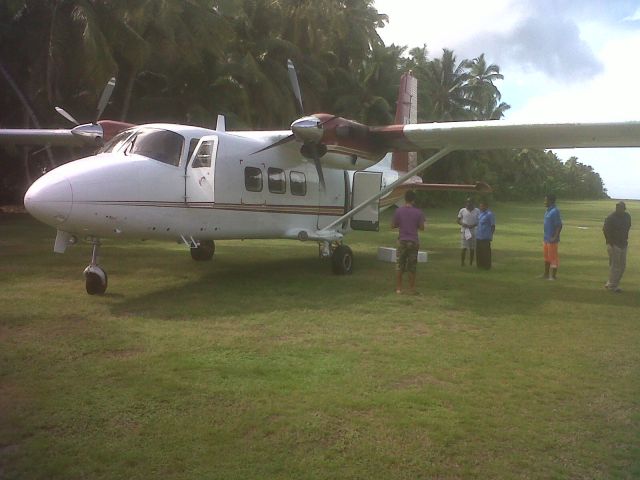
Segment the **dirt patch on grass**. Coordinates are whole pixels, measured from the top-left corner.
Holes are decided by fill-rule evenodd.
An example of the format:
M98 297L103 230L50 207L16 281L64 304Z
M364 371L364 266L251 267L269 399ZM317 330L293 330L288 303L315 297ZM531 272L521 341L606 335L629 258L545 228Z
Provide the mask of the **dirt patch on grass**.
M8 418L19 406L23 406L29 402L28 397L24 390L14 383L12 383L4 379L0 384L0 417Z
M427 373L420 373L422 374L409 375L401 377L389 385L391 389L399 390L418 389L428 386L434 386L445 387L449 386L449 383L441 380Z
M429 337L433 335L432 329L427 325L423 323L412 323L410 324L398 324L393 327L394 334L409 334L410 336Z
M128 349L107 350L103 352L103 356L107 358L116 359L123 359L136 357L144 353L144 349L140 348L130 348Z

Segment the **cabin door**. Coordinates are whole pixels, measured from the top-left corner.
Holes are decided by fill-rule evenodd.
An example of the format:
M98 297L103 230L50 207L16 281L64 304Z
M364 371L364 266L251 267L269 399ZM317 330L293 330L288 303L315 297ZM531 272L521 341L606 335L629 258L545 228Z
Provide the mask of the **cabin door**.
M381 188L382 176L381 172L358 171L354 173L351 208L354 208L380 192ZM351 218L350 226L354 230L379 231L379 199L368 204L366 207Z
M211 204L214 202L214 172L218 141L218 136L206 136L201 138L191 157L187 163L185 171L185 203L192 206Z

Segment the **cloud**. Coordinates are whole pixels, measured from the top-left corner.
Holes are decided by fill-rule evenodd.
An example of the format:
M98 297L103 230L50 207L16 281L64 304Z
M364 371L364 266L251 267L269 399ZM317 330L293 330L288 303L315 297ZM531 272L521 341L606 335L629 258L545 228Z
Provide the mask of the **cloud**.
M640 7L638 7L638 9L632 14L624 18L624 21L628 21L632 22L636 21L640 21Z
M603 66L593 50L594 46L584 34L585 25L590 25L597 29L605 25L619 28L634 29L637 25L636 21L622 21L627 18L640 20L640 10L636 0L514 0L459 0L455 2L426 2L422 0L375 0L378 10L390 14L390 22L380 33L384 39L393 39L394 43L414 47L426 44L431 56L440 56L442 48L453 49L458 58L473 58L484 52L491 62L499 64L504 71L513 67L533 72L538 71L557 81L567 83L591 78L602 72Z
M380 11L391 14L388 27L379 31L385 41L412 47L426 44L431 57L440 56L442 47L452 49L459 60L485 54L488 62L498 64L506 78L498 84L505 101L513 106L507 113L507 120L526 122L567 121L619 121L640 120L640 96L635 94L634 80L640 77L640 64L635 60L640 49L640 8L637 0L503 0L441 2L418 0L375 0ZM575 151L560 151L562 158L577 154L580 161L592 165L601 175L610 193L615 197L640 198L640 149L588 149Z
M603 60L604 71L596 77L569 85L542 83L543 88L534 92L530 90L527 99L520 107L509 112L509 118L517 117L521 120L530 119L540 120L547 119L574 121L621 121L638 120L640 116L640 97L634 94L627 86L628 79L638 78L640 74L640 65L632 60L640 49L640 32L623 32L616 35L612 34L608 42L599 48L596 55ZM539 78L524 78L525 86L540 82Z
M546 17L538 16L525 18L510 31L495 33L480 33L458 48L462 52L468 52L479 45L491 60L505 67L516 64L525 70L539 71L558 81L571 82L580 79L590 78L602 72L603 66L590 46L581 38L578 26L575 22L564 17L555 15ZM471 55L475 56L483 52L478 52Z

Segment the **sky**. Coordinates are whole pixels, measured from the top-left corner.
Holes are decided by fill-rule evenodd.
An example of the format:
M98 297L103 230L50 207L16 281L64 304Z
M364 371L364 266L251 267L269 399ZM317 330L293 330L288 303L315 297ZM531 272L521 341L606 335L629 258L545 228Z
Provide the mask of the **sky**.
M505 116L508 120L525 122L640 121L640 64L637 57L640 50L640 2L624 0L464 0L375 0L376 10L389 16L389 23L378 31L385 43L413 47L426 45L430 58L441 57L443 47L453 50L458 60L475 58L484 52L487 62L497 64L505 78L497 84L503 101L511 105ZM590 165L600 174L611 198L640 199L640 149L576 149L554 151L563 160L575 155L580 162Z

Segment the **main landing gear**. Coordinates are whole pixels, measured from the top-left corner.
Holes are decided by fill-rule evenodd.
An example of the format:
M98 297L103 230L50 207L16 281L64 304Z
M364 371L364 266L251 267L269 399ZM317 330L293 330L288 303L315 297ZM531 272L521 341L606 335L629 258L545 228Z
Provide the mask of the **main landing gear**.
M97 238L92 241L93 245L91 262L84 271L86 286L86 290L89 295L100 295L104 294L107 288L108 280L106 272L97 264L100 242Z
M215 244L213 240L201 240L196 242L196 247L192 246L190 249L191 256L193 260L198 261L207 261L211 260L215 252Z
M353 253L349 246L340 243L334 242L330 244L327 242L319 244L321 257L331 257L331 265L333 273L339 275L347 275L353 273Z

